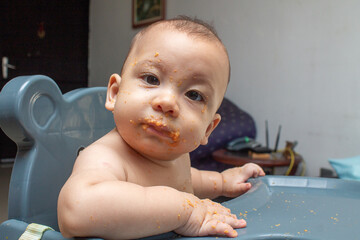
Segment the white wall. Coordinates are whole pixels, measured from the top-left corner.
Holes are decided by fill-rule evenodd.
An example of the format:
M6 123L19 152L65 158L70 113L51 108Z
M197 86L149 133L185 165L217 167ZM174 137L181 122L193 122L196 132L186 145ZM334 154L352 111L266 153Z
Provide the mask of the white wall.
M123 62L128 52L131 40L137 31L132 29L131 16L131 1L127 0L108 0L104 1L100 0L90 0L90 15L89 52L89 86L106 86L109 78L112 73L120 73Z
M360 21L360 0L313 0L223 0L167 0L167 18L182 14L194 16L213 23L229 52L232 65L232 77L226 96L253 116L257 124L259 141L264 142L264 121L268 119L273 146L278 125L282 125L281 148L286 140L296 140L300 143L296 149L307 161L307 175L318 176L320 167L329 167L327 160L331 158L339 158L360 155L360 110L357 106L360 101ZM90 79L90 86L105 85L110 74L120 70L132 37L138 31L131 28L131 1L125 0L102 1L92 0L90 18L90 57L89 61Z

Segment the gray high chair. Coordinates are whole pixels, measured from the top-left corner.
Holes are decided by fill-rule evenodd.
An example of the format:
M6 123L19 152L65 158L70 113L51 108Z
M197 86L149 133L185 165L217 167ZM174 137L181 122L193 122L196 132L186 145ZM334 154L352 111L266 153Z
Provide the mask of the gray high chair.
M2 224L0 230L0 239L18 239L29 223L36 223L48 226L56 231L46 231L50 239L62 239L57 223L57 200L60 189L70 175L74 162L79 151L112 129L114 125L112 114L104 108L106 88L102 87L75 90L63 95L54 81L48 77L39 75L19 77L12 80L3 88L0 94L0 125L3 130L17 145L18 149L11 177L8 206L9 220Z
M64 240L57 225L57 200L59 192L71 172L74 162L79 151L112 129L114 125L112 114L104 108L106 91L106 87L87 88L75 90L63 95L54 81L45 75L19 77L12 80L0 91L0 128L17 144L18 148L11 178L9 197L9 219L0 225L0 240L10 240L23 239ZM239 217L247 220L247 228L237 229L240 239L248 240L255 239L358 239L360 235L360 182L334 179L298 177L268 176L249 180L253 187L249 192L239 197L223 203ZM152 239L186 238L172 233L147 238ZM215 239L215 237L205 237L205 239Z

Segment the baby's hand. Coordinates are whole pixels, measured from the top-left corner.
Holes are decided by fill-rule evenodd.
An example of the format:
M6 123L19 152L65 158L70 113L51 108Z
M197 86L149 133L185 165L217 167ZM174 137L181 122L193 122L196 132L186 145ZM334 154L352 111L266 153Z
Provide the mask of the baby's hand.
M185 236L205 236L212 235L232 237L237 237L238 233L233 229L246 227L246 221L242 219L241 220L237 219L236 215L230 213L232 212L227 208L218 203L216 203L208 199L202 200L197 200L193 198L191 200L186 198L186 203L187 207L193 208L192 213L185 225L175 230L175 232Z
M261 167L256 164L250 163L248 163L241 167L232 168L226 170L221 173L223 177L223 189L222 193L224 196L231 197L236 197L245 193L251 188L251 184L250 183L246 183L247 180L252 177L265 176L265 173Z

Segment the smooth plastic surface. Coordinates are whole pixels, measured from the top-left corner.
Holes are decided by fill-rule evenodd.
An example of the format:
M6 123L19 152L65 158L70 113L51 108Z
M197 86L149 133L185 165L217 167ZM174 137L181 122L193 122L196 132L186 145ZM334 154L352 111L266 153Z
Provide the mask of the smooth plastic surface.
M24 76L13 79L6 84L0 93L0 128L18 145L18 150L14 165L10 183L9 198L9 219L15 219L29 223L37 223L47 225L57 230L57 198L61 188L70 174L79 149L88 145L111 130L114 126L112 113L105 109L106 87L78 89L63 95L54 81L46 76L36 75L38 76Z
M347 158L339 159L329 159L329 162L333 168L336 172L337 176L342 179L355 180L356 180L360 181L360 154L359 156L355 156Z
M251 180L253 187L249 192L237 198L223 204L229 207L237 216L245 218L247 222L247 227L243 229L238 229L238 239L247 240L274 239L294 239L321 240L358 239L360 235L360 182L354 181L336 179L274 176L265 177ZM211 236L204 239L214 239ZM219 239L228 239L226 238L216 238Z

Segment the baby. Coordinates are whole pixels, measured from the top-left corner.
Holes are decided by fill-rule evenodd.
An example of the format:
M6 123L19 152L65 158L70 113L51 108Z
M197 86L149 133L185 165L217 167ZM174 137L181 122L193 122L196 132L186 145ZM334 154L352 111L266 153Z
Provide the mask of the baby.
M191 167L189 153L201 145L207 144L209 136L219 123L221 118L217 111L223 99L229 80L230 65L226 49L213 30L203 22L183 17L154 23L135 36L120 76L114 73L109 80L105 107L114 114L116 128L83 150L76 160L72 174L61 190L58 202L58 219L60 230L65 237L82 236L100 237L107 239L124 239L144 237L171 231L187 236L197 236L216 235L236 237L237 233L234 229L247 226L245 220L240 220L225 207L210 200L219 196L236 197L246 192L251 188L251 184L246 182L249 177L265 176L264 172L259 166L252 164L226 170L222 173L198 170Z

